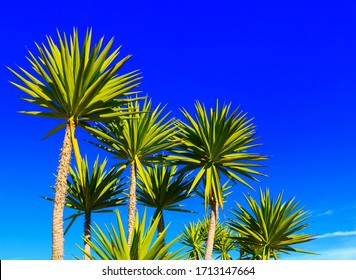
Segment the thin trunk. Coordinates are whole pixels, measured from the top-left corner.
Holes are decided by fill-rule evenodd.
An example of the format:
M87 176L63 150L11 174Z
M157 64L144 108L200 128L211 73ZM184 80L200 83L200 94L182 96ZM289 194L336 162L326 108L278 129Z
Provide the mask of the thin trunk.
M91 239L91 231L90 227L91 223L91 214L90 212L85 214L84 229L84 251L90 255L90 247L87 241L90 241ZM84 260L90 260L90 259L85 253L84 256Z
M158 237L164 230L164 221L163 210L160 210L159 213L159 220L157 228ZM163 239L163 246L165 246L165 239Z
M68 122L66 128L65 135L61 152L55 189L54 207L52 221L52 260L62 260L64 256L64 240L63 221L64 203L65 205L66 193L67 179L73 145L72 144L70 129L70 125L74 134L75 126L73 122Z
M160 211L160 217L157 229L158 231L158 235L160 235L164 230L164 222L163 211Z
M214 246L215 230L218 217L218 206L215 200L213 199L211 199L210 204L211 208L210 219L208 235L206 246L206 249L204 259L207 260L211 260L212 256L213 248Z
M135 221L136 207L136 164L134 161L131 163L130 170L130 188L129 195L128 216L128 247L130 251L130 249L132 236L134 228Z

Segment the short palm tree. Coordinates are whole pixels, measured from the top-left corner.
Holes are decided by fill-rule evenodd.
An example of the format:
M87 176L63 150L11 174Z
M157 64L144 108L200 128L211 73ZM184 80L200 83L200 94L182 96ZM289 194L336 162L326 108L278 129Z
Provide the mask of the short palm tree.
M98 144L93 144L113 154L114 158L118 160L120 164L124 164L130 166L130 183L128 213L128 241L130 247L130 243L134 225L136 208L136 193L137 169L142 170L144 165L148 164L155 160L157 154L175 145L174 141L166 141L176 133L173 119L166 121L168 114L162 115L164 108L160 108L160 104L155 109L151 109L151 102L146 99L141 109L138 101L132 102L128 109L128 113L132 113L131 117L124 120L117 121L106 124L99 123L95 129L91 129L91 133L102 143ZM147 182L143 182L147 185Z
M125 198L123 195L123 184L120 179L123 172L123 168L111 168L108 172L105 170L107 162L106 158L100 165L98 156L96 159L92 169L89 168L88 160L86 156L81 162L79 166L74 169L70 168L70 177L68 181L67 195L65 205L68 208L78 211L65 220L71 220L65 231L65 234L78 217L84 215L84 250L90 254L90 248L88 245L87 241L91 239L91 216L95 213L101 213L112 212L118 206L125 205ZM54 198L43 197L53 202ZM86 254L83 259L87 259Z
M240 204L236 203L237 209L233 209L231 212L234 217L229 223L230 228L240 235L234 238L240 245L241 249L251 256L252 259L258 259L267 260L271 258L278 259L277 253L287 253L291 252L312 253L307 251L293 248L292 246L301 243L313 240L312 234L298 234L297 232L307 227L309 224L305 222L309 217L303 208L297 208L299 202L294 202L294 198L282 203L282 198L283 192L279 194L277 200L271 199L268 188L263 192L260 188L260 205L250 196L245 195L246 200L250 208L250 212L244 208Z
M117 223L117 229L111 224L111 229L106 225L107 234L105 234L97 224L93 230L93 240L88 241L89 245L98 258L104 260L161 260L180 259L183 255L179 255L182 249L174 252L169 252L171 246L178 240L179 236L167 244L164 243L164 239L166 235L168 227L155 239L155 233L160 219L155 219L146 229L146 210L144 213L143 217L140 221L138 215L136 215L133 233L131 237L131 242L128 242L125 233L121 217L118 211L116 211ZM89 259L95 260L97 258L81 248L81 250L86 254Z
M218 223L216 229L215 234L214 247L213 252L217 255L216 259L227 260L232 260L233 258L230 253L232 251L236 251L237 247L237 243L235 239L234 240L235 234L225 223Z
M266 159L266 157L248 151L259 144L252 144L256 141L254 126L247 117L236 109L229 114L230 105L223 105L220 109L217 100L215 109L211 108L209 114L204 106L197 102L195 106L196 110L196 114L193 118L184 108L182 112L188 123L181 122L180 129L180 133L176 136L181 140L179 148L173 150L174 156L167 157L175 164L184 165L183 172L192 171L196 171L197 173L191 187L192 191L200 182L204 182L204 193L206 209L210 206L210 221L209 232L205 255L205 259L211 259L212 255L215 229L218 216L218 206L223 207L223 200L221 178L224 175L230 179L246 186L251 187L243 178L244 177L257 181L256 175L264 175L254 169L256 167L261 167L255 162Z
M197 222L191 222L187 225L184 225L184 230L179 241L181 243L187 247L188 247L188 252L187 250L189 260L199 260L203 258L204 256L206 240L206 235L204 231L202 229L202 223L199 219Z
M158 235L165 229L163 211L186 212L194 213L194 212L181 208L185 205L179 204L179 203L191 197L191 193L188 192L192 181L192 179L188 178L188 174L177 174L177 166L169 167L158 164L156 164L152 167L143 168L138 174L138 199L143 205L151 207L155 209L153 217L155 219L159 216L160 218L158 226Z
M30 50L28 59L34 71L34 75L20 67L18 71L8 68L22 83L11 83L29 95L23 100L41 107L41 111L21 111L21 113L48 118L57 119L63 121L51 130L45 137L65 128L65 133L56 180L52 228L52 259L63 259L64 253L63 218L63 211L65 202L67 178L73 146L77 158L79 154L79 150L75 135L76 127L88 128L90 121L109 121L124 115L121 106L127 104L127 98L121 98L132 93L131 90L137 86L138 75L136 71L118 76L119 71L130 56L127 56L116 63L113 62L119 53L119 48L109 54L113 42L113 38L107 44L103 46L103 38L91 49L92 31L87 31L83 46L79 45L78 33L75 28L73 34L68 40L64 33L63 39L58 31L59 47L51 37L47 37L48 46L35 44L40 55L38 59Z
M189 259L194 260L200 260L204 258L206 243L208 236L209 226L210 222L208 218L202 219L204 220L199 220L195 223L191 221L188 225L184 225L184 230L181 237L179 241L188 248L187 254ZM216 259L227 260L231 260L232 258L229 252L237 249L237 245L236 241L232 238L234 234L227 226L225 223L218 222L215 229L214 242L214 251L217 255Z

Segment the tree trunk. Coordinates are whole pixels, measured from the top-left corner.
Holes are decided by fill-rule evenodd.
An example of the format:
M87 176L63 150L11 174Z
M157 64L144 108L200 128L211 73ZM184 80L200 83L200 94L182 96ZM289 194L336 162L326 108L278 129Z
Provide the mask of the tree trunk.
M65 135L62 148L61 153L56 182L55 189L54 207L52 219L52 260L62 260L64 256L64 240L63 221L63 217L65 201L66 197L67 179L70 163L73 145L72 144L71 134L70 129L74 134L75 128L75 124L72 122L68 122L66 128Z
M160 217L157 229L158 233L159 236L164 230L164 222L163 211L160 211Z
M209 228L207 241L206 245L206 249L204 259L207 260L211 260L214 244L215 232L216 224L218 217L218 206L215 200L211 198L210 203L211 208L210 219Z
M87 240L90 241L91 239L91 231L90 227L91 223L91 214L90 212L85 214L84 229L84 250L86 253L90 254L90 247L87 241ZM84 260L90 260L90 259L85 253L84 256Z
M134 161L131 163L130 170L130 188L129 195L128 216L128 247L130 251L130 249L132 236L134 228L136 211L136 164Z
M160 216L158 224L157 229L158 236L163 232L165 227L164 222L163 210L160 210L159 213L159 218ZM163 246L165 246L165 239L163 239Z

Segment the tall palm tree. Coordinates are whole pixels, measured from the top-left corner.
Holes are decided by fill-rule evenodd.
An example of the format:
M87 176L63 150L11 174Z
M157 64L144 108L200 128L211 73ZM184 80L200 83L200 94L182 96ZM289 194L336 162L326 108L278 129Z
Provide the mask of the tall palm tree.
M254 126L247 117L236 109L233 112L229 113L231 105L223 105L220 109L217 100L215 109L211 108L209 112L198 101L195 105L196 111L195 119L184 108L182 112L188 123L181 122L180 128L180 132L177 136L181 141L178 149L173 150L174 156L167 157L176 164L184 165L183 172L195 170L197 173L190 189L194 189L202 180L204 183L204 193L206 209L210 206L210 221L209 232L205 255L204 259L211 259L213 248L215 229L218 216L218 206L223 207L223 202L222 187L220 182L221 176L225 175L230 179L241 183L246 186L251 187L243 178L244 177L257 181L256 175L264 175L253 168L262 166L254 162L266 159L267 158L256 153L250 153L249 150L259 144L252 144L256 140Z
M97 224L93 229L94 237L92 241L88 241L89 245L98 258L104 260L166 260L179 259L183 257L183 255L179 255L182 249L173 252L169 252L171 246L178 240L179 236L167 244L164 244L164 239L166 235L168 227L155 240L155 232L158 225L159 219L156 219L145 229L146 221L146 210L144 213L143 217L140 221L138 215L136 215L133 233L131 237L131 242L128 242L124 232L124 228L121 217L118 211L116 211L117 225L117 229L111 224L111 231L108 226L106 226L107 234L105 234ZM85 250L81 249L89 259L96 260L95 256L88 254Z
M152 167L143 168L138 174L138 183L137 198L143 205L155 208L155 211L153 217L155 220L159 215L160 219L158 225L158 234L162 233L165 227L164 220L163 211L187 212L194 213L194 211L185 210L181 207L185 206L179 203L191 197L191 193L188 192L193 179L189 179L187 174L177 174L177 170L176 166L171 167L157 164Z
M133 101L126 112L131 113L131 117L129 117L124 120L117 121L106 124L98 123L96 129L90 129L92 135L100 141L100 144L92 143L97 146L113 154L114 158L118 160L120 164L124 164L130 166L130 183L128 213L128 241L130 245L135 219L136 205L136 192L137 170L142 170L144 165L146 165L153 161L157 160L157 154L172 147L176 143L167 140L173 136L176 132L173 119L166 121L169 113L162 116L164 108L160 108L160 104L155 109L151 109L151 102L146 99L141 109L138 101ZM147 185L149 183L143 182Z
M68 208L76 210L77 212L67 218L70 222L65 231L65 234L78 217L84 215L84 250L90 255L90 248L87 241L91 239L91 216L95 213L104 213L114 211L114 207L125 205L125 199L123 196L123 184L120 179L123 172L123 168L118 169L114 167L107 172L105 169L107 162L106 158L102 163L99 163L99 157L97 157L92 168L90 170L87 157L85 157L75 169L70 168L69 172L70 176L68 182L67 195L65 205ZM55 200L53 198L43 197L48 200L53 201ZM84 259L88 259L87 255L84 255Z
M42 111L20 111L29 115L57 119L63 122L56 126L44 137L49 136L65 127L65 136L63 142L56 181L52 227L52 259L64 259L63 215L66 193L67 176L73 147L77 159L79 155L79 150L75 135L75 131L78 126L86 129L91 121L109 121L125 115L120 106L127 104L127 99L121 98L132 93L132 89L138 86L138 73L135 71L118 76L119 71L130 56L126 56L118 62L113 63L119 52L120 47L109 54L113 42L113 38L104 46L103 41L103 36L95 46L91 48L92 32L88 30L81 48L79 44L78 33L75 28L68 40L64 33L63 39L58 31L58 37L59 47L51 37L47 37L48 46L35 44L40 55L38 59L30 50L28 59L34 71L34 75L20 67L18 71L8 68L22 83L10 82L29 96L21 99L40 107Z
M260 188L260 204L251 196L244 195L251 211L246 210L240 204L236 203L237 208L231 211L234 217L229 223L230 228L239 234L234 238L245 252L250 255L252 259L258 259L267 260L271 258L278 259L277 253L282 253L297 252L314 254L314 253L294 248L291 246L301 243L307 242L313 240L312 234L298 234L297 232L307 227L309 224L304 222L308 219L308 212L301 208L297 209L299 202L294 202L295 198L282 203L283 192L279 194L277 200L271 199L269 193L268 187L264 193Z

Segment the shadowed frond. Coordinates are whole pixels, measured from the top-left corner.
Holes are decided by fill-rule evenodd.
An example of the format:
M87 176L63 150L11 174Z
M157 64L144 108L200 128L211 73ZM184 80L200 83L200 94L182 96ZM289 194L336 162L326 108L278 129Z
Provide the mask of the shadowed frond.
M123 189L124 184L120 178L123 172L123 168L111 168L108 172L106 169L107 160L106 159L101 163L99 163L99 157L97 157L92 168L90 168L87 157L82 160L80 167L76 167L75 169L70 168L70 178L68 179L67 194L65 206L78 212L66 218L66 220L71 220L64 233L66 233L75 220L82 215L86 214L112 212L115 207L125 205L125 197L123 196L124 188ZM53 202L53 198L43 197L44 198Z

